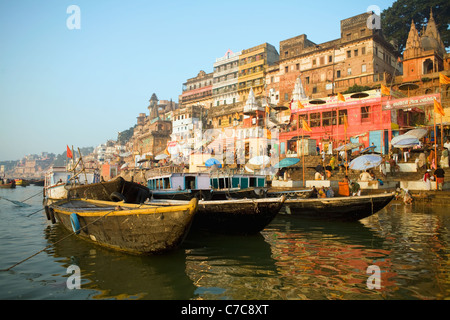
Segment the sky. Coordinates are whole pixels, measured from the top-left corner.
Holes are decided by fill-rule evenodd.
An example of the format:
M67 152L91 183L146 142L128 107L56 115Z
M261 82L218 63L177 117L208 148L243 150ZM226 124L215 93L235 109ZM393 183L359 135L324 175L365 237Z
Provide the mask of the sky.
M340 21L378 7L382 11L392 6L394 0L345 1L325 0L319 1L287 0L205 0L157 0L86 0L0 0L0 161L20 159L27 155L45 152L60 154L66 150L66 145L76 148L93 147L117 138L117 133L134 126L140 112L148 114L149 99L154 92L160 100L172 100L177 102L182 90L182 84L203 70L208 73L213 72L213 63L229 49L235 52L267 42L279 49L279 42L303 34L310 40L318 44L340 38ZM79 11L74 11L70 5L76 5Z

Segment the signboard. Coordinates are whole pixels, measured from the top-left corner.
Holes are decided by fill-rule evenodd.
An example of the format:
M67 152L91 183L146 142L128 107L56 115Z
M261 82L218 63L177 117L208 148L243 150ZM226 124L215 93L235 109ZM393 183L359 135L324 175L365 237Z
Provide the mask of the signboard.
M383 100L383 110L390 110L403 109L433 105L435 98L440 103L440 93L435 93L437 94L432 94L420 96L415 96L408 98L397 99L389 100Z

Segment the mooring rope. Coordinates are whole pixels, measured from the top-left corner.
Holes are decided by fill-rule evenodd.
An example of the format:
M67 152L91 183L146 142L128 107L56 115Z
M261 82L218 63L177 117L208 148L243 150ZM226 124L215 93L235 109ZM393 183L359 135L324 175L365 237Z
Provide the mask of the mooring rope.
M24 202L42 193L44 191L42 190L40 191L36 194L28 198L21 201L19 202Z
M6 269L0 270L1 271L8 271L20 264L28 260L42 252L59 243L77 233L74 230L73 232L59 240L52 244L46 247L30 256L26 258ZM81 230L97 222L111 213L115 211L116 210L111 210L102 216L88 224L84 226L79 228L77 231Z

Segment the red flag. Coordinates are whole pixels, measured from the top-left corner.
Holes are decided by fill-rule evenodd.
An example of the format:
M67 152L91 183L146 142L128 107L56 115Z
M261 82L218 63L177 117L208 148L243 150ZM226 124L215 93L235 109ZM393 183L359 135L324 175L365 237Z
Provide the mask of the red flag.
M73 158L72 152L68 145L67 146L67 157L69 158Z

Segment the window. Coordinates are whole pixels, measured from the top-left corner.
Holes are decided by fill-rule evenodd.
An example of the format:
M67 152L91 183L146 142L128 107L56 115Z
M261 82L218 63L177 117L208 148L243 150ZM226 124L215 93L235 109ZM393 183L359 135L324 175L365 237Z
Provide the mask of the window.
M354 51L354 55L355 57L358 56L358 49L355 49Z
M364 63L361 67L361 72L363 73L367 72L366 66Z
M289 94L287 93L285 93L284 98L285 101L288 101L289 99Z
M351 50L348 50L347 53L347 58L351 58Z
M310 83L310 77L306 77L305 80L307 85L308 84Z
M349 75L353 74L350 72L352 71L350 67L349 69L348 67L347 74Z
M366 50L365 49L367 48L363 47L361 49L361 53L363 56L366 52L365 53Z
M341 71L339 70L337 70L336 74L336 78L340 78L341 76Z
M287 65L285 68L285 73L288 73L289 69Z
M322 125L325 126L329 126L331 123L332 112L323 112L322 115Z
M317 87L315 86L314 88L313 86L312 93L317 93Z
M370 118L370 106L364 106L362 107L361 108L361 119L362 121L367 120Z
M328 62L331 63L332 63L332 56L330 56L332 55L328 56Z
M296 66L296 70L300 70L299 63L297 63Z
M288 57L288 51L285 51L285 57Z
M317 65L316 64L316 60L315 57L312 61L313 66Z
M324 57L320 57L320 64L323 65L325 64Z
M310 116L310 127L320 127L320 113L311 113Z
M339 125L343 125L344 123L344 115L345 117L346 115L347 119L348 122L347 112L346 108L345 110L339 110Z

